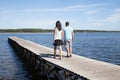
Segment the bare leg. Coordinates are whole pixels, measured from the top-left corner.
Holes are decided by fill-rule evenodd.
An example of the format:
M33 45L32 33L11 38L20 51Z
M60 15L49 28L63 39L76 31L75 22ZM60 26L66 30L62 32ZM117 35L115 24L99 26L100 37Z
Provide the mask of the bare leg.
M71 58L72 55L72 47L69 47L69 54Z
M70 41L69 46L69 54L71 58L72 56L72 41Z
M59 46L60 52L60 60L62 57L62 48L63 47Z
M66 48L67 56L69 56L69 48Z
M56 46L54 46L54 58L56 58Z
M65 44L66 42L66 49L65 47L67 54L66 58L67 57L69 57L69 51L70 53L68 46L68 42L66 40Z

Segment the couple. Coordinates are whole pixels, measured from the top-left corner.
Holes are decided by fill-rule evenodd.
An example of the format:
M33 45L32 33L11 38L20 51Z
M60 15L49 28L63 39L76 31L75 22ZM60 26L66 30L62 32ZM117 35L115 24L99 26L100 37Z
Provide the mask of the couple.
M60 60L62 57L62 47L63 41L62 43L62 38L64 35L64 44L66 49L67 55L66 57L71 57L72 55L72 43L74 35L73 29L69 26L69 22L67 21L65 24L66 27L63 29L62 28L61 22L59 21L57 21L54 29L54 43L53 41L54 45L54 58L56 58L56 53L57 45L59 47L60 55Z

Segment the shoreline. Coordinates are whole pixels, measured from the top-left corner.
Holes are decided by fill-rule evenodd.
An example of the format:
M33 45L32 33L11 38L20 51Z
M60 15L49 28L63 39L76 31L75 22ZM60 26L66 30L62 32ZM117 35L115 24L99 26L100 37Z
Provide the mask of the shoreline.
M38 29L32 28L34 29L30 28L26 29L27 28L23 28L19 29L0 29L0 33L53 33L54 30L52 29ZM118 29L118 31L116 30L117 31L113 30L80 30L74 29L75 34L77 32L87 33L90 32L88 33L95 32L120 32Z

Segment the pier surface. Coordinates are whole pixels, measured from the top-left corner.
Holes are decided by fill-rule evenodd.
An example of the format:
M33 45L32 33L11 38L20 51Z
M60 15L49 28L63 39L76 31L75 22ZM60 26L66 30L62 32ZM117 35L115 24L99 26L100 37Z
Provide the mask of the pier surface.
M84 77L90 80L120 80L120 66L104 62L92 59L87 58L73 54L71 58L64 57L66 56L66 52L63 51L63 57L60 61L58 58L60 57L57 57L57 59L54 59L53 56L53 49L48 47L46 47L31 41L22 39L17 37L9 37L9 39L15 42L25 48L37 55L49 62L60 67L65 69L76 74ZM59 53L57 50L57 54L59 55Z

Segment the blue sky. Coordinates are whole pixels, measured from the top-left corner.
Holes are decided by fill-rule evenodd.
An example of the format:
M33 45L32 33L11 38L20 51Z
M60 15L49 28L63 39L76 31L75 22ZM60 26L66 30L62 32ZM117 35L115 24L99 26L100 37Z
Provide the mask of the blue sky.
M53 29L57 20L60 20L62 24L63 28L64 26L65 21L69 21L70 22L70 26L76 29L85 30L83 29L92 30L119 30L120 32L120 0L0 0L0 29L8 29L27 28L36 28L49 29Z

